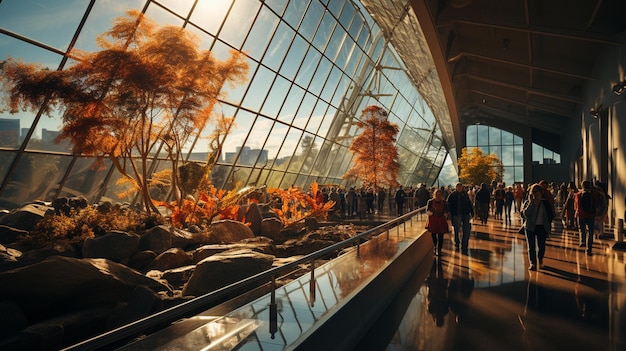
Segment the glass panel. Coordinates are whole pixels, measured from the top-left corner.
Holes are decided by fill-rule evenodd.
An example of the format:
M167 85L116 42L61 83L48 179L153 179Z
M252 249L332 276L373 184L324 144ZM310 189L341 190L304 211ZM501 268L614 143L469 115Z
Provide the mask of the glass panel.
M288 0L264 0L264 4L274 10L277 14L281 15L285 9L287 5Z
M307 88L320 61L321 55L315 48L310 47L303 61L296 77L295 82L302 87Z
M146 12L146 16L156 22L160 26L171 26L182 27L183 23L183 20L169 12L159 6L154 5L147 8Z
M489 136L488 138L489 129L487 126L479 125L477 127L477 145L480 146L488 146L489 144Z
M190 20L200 27L212 34L215 35L219 29L233 1L234 0L214 0L210 1L198 1L191 17Z
M534 143L532 145L532 159L533 163L542 164L543 164L543 148L540 146Z
M279 18L267 8L263 7L246 40L243 49L247 54L256 59L260 60L265 51L274 32L279 22Z
M239 105L248 87L251 82L251 78L255 71L258 65L256 62L249 60L248 63L249 66L248 77L244 78L244 83L236 85L235 87L226 86L222 89L222 93L225 94L224 99L225 101L229 101L235 105Z
M305 54L308 47L308 43L303 40L299 35L296 35L288 54L281 68L280 73L288 79L292 80L295 76L297 71L302 63Z
M343 74L340 69L334 66L326 82L320 97L326 101L330 102L332 98L332 95L337 87L339 80Z
M264 59L263 58L263 63L269 67L277 71L283 61L283 59L295 34L286 24L281 22L271 42L268 50Z
M302 135L302 131L292 128L291 128L288 133L279 152L279 156L276 160L275 165L276 168L285 169L290 161L293 162L295 157L294 155L298 153L297 149Z
M60 152L71 153L72 149L72 145L68 139L65 139L57 141L56 139L60 133L58 130L49 130L46 128L41 128L41 134L33 134L27 146L27 149L32 150L42 150ZM39 126L41 125L43 120L40 120Z
M299 30L299 32L307 41L311 41L322 16L325 11L318 1L312 1L308 8Z
M0 2L0 23L2 28L20 35L56 48L65 52L87 8L88 2L80 0L54 1L24 0L18 1L4 1Z
M473 146L477 146L477 126L475 125L468 125L466 131L466 145L468 148Z
M268 156L267 160L259 160L258 165L262 165L266 163L265 161L271 160L271 162L278 158L287 156L286 151L282 151L282 146L289 127L281 123L275 122L271 128L266 141L263 151L267 152Z
M309 93L307 93L299 108L295 118L293 121L293 125L299 127L303 129L305 128L313 111L313 109L318 99L317 97Z
M334 61L338 51L341 45L344 45L344 39L347 33L340 26L336 26L332 36L325 51L324 52L325 56Z
M297 86L293 85L292 86L287 98L286 97L285 103L280 113L279 120L283 121L286 123L291 123L299 106L300 106L302 100L305 93L305 91Z
M289 24L294 28L297 29L303 14L306 12L307 7L309 0L299 0L297 1L290 1L286 11L282 19Z
M19 161L14 171L9 177L7 186L2 194L3 201L12 204L16 207L25 202L37 199L42 200L51 200L57 192L59 183L63 176L71 160L71 157L25 153Z
M504 166L511 166L515 165L514 159L513 146L502 146L502 153L501 160Z
M184 18L187 18L192 5L196 1L192 0L159 0L160 4Z
M288 91L291 84L290 82L279 76L277 76L275 80L264 104L262 108L262 113L268 116L273 117L277 117L287 94L285 93Z
M223 27L220 31L220 38L231 45L236 48L240 48L246 36L247 35L261 4L258 0L236 0Z
M244 143L249 134L256 140L265 140L267 131L257 130L252 130L252 125L256 119L256 115L243 110L239 110L235 118L235 126L229 135L227 135L224 141L223 157L224 162L229 163L233 163L237 153L237 149L244 145Z
M60 197L83 195L91 202L95 202L104 184L105 177L108 173L112 162L108 159L103 159L101 164L92 158L79 158L75 163L60 193Z
M319 95L325 83L329 73L333 66L331 62L323 57L317 69L313 79L309 88L309 91L315 95Z
M339 18L340 18L339 22L346 28L348 28L354 16L355 10L352 4L348 3L344 8Z
M502 145L513 145L513 134L505 131L502 131Z
M316 104L313 112L311 116L306 127L306 130L315 133L318 131L323 121L329 105L325 102L319 99Z
M265 183L267 187L276 188L280 187L280 184L284 176L284 172L271 171Z
M496 144L500 145L502 144L501 139L501 130L497 128L491 127L489 129L489 144L492 145Z
M271 83L274 79L275 73L262 66L260 66L252 81L244 99L242 105L245 107L255 111L259 110L271 86Z
M329 12L325 12L324 16L320 25L313 40L313 45L319 50L323 52L329 39L335 25L336 25L336 21Z

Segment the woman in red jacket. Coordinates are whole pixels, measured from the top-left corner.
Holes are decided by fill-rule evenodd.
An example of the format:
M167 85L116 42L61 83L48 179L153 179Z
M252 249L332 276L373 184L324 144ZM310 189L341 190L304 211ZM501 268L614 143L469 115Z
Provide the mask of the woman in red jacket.
M432 239L436 249L436 255L440 256L442 251L443 245L444 234L449 232L448 219L447 221L448 209L447 202L443 197L443 193L441 189L436 189L432 199L428 200L427 205L427 212L428 216L427 220L426 229L430 231L432 236Z

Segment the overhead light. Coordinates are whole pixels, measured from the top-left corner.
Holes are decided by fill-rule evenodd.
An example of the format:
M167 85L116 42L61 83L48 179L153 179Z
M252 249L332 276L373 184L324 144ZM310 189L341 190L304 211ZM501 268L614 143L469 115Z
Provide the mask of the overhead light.
M615 94L617 95L621 95L626 89L626 81L621 81L623 82L616 83L614 84L612 89Z
M590 115L595 119L597 119L598 118L603 107L601 103L600 105L596 107L592 107L590 110Z

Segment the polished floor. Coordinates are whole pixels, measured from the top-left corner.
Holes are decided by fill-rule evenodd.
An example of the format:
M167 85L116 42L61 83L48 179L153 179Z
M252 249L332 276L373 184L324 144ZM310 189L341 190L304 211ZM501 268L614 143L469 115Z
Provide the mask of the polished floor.
M555 229L548 242L543 266L537 271L529 271L525 236L517 233L520 223L516 218L511 226L504 226L502 221L490 219L486 225L474 224L468 255L458 252L448 239L442 257L434 257L432 268L425 282L413 282L407 286L406 298L398 302L396 314L388 312L357 349L398 350L463 350L467 351L534 350L626 350L626 253L612 249L615 240L595 240L592 256L587 256L578 243L578 233L564 229L555 219ZM380 340L391 334L391 339L382 346ZM392 332L384 331L388 326L396 329ZM405 310L401 317L396 316L399 310Z

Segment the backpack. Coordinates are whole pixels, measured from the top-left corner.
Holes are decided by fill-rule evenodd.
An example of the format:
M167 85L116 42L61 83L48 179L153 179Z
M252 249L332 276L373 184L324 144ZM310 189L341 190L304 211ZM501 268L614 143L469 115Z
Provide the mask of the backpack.
M578 204L579 206L579 211L580 209L583 213L590 214L594 214L596 213L596 209L594 204L594 200L592 191L583 191L579 198Z

